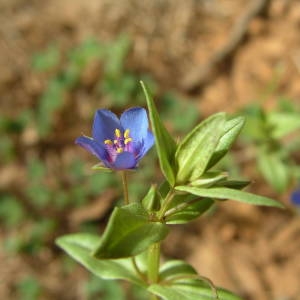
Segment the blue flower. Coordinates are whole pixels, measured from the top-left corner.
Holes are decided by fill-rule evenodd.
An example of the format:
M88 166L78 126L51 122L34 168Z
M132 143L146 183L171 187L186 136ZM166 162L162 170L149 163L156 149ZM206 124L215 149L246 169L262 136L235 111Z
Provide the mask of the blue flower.
M119 119L115 114L108 110L104 109L97 110L93 123L92 134L93 137L82 136L76 139L75 143L81 146L100 159L107 168L118 170L132 169L136 168L139 161L154 144L154 137L148 128L148 120L146 110L140 107L135 107L124 111Z
M299 188L295 190L294 190L291 195L290 198L292 203L295 205L300 207L300 190Z

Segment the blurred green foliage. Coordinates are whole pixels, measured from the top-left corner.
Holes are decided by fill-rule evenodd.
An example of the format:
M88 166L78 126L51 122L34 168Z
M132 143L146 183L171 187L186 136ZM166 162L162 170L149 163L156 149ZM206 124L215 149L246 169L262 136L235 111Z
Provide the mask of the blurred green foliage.
M18 283L17 287L18 295L19 296L18 299L27 300L35 300L40 299L42 290L41 291L41 287L38 281L35 277L29 276L28 276Z
M60 60L60 52L58 47L53 44L52 44L42 53L38 53L33 55L32 60L32 65L36 71L44 71L46 72L49 71L55 67L56 67Z
M87 296L87 300L94 300L98 299L109 300L115 299L113 300L125 300L125 293L123 289L121 287L118 282L114 281L110 281L102 280L98 278L95 276L91 276L90 280L86 282L85 287L85 292Z
M253 104L245 108L242 112L248 117L240 138L244 148L252 151L252 156L256 159L257 167L268 184L278 193L283 193L288 189L289 185L299 179L300 168L293 158L293 154L300 149L300 130L299 107L293 105L293 101L290 99L279 98L277 108L271 111L264 110L259 104Z
M32 56L32 70L43 77L46 83L44 90L39 97L35 108L28 108L20 112L15 118L0 115L0 163L5 166L20 160L26 165L26 183L20 191L8 190L0 192L0 223L8 233L4 242L4 248L7 252L34 255L53 244L53 240L61 226L66 223L65 217L73 210L84 206L95 199L101 192L110 187L121 189L119 178L113 174L96 172L89 176L86 171L87 162L79 157L55 172L46 163L40 154L42 147L46 154L42 142L59 133L54 130L57 115L64 110L72 110L70 103L65 99L70 98L86 86L82 80L83 74L92 66L96 66L95 79L87 89L90 95L101 100L101 106L117 111L123 110L125 107L138 105L145 106L144 96L138 83L141 79L145 81L153 94L162 117L166 124L174 134L176 139L195 125L199 118L199 110L193 102L184 99L172 91L162 92L158 83L150 76L130 69L128 64L132 43L127 35L122 34L113 41L105 42L94 39L88 39L63 52L58 44L51 44L43 51ZM240 139L239 146L244 153L250 151L256 159L257 167L267 182L278 192L285 192L290 182L300 178L300 169L293 159L293 154L300 149L299 131L300 127L299 110L290 99L280 98L276 110L266 111L259 105L251 105L242 111L247 117L247 122ZM142 183L157 182L157 175L153 164L155 153L153 149L142 161L140 167L144 171L131 173L129 188L132 201L138 201L145 195L147 185ZM98 278L92 276L85 285L86 299L95 299L120 300L125 299L124 289L114 282L100 282ZM18 284L17 291L20 299L39 299L42 292L41 286L37 279L29 276ZM34 149L20 148L21 136L28 126L35 126L38 131L38 143ZM235 155L228 155L224 162L233 175L239 176L240 172ZM144 292L135 287L131 291L133 299L146 299ZM79 225L89 231L96 231L97 227L92 221ZM69 272L73 271L74 263L64 263L65 256L61 258L63 267Z
M131 48L131 41L127 36L122 34L117 39L112 42L104 43L94 39L88 39L76 47L71 49L63 56L59 51L59 47L52 45L42 53L34 54L32 62L32 66L36 71L46 73L48 80L45 90L39 100L36 115L36 124L41 137L45 137L51 132L56 113L64 107L65 103L64 97L73 90L79 87L82 74L91 66L91 64L98 66L99 72L98 77L92 89L95 94L100 98L106 99L106 107L122 108L128 105L145 105L144 96L138 83L140 79L145 80L152 91L157 91L157 84L150 76L143 74L136 74L128 68L127 62ZM174 126L178 129L184 130L193 125L198 117L197 111L190 101L185 106L181 100L173 94L169 93L161 96L161 100L162 111L166 111L171 120L175 115L175 121ZM184 122L179 116L183 108L187 114Z
M24 253L28 255L35 255L52 244L58 230L64 230L67 223L66 217L72 210L86 205L103 191L110 187L121 191L121 183L115 174L96 172L89 176L86 170L88 163L79 157L55 172L48 166L43 158L48 153L43 142L53 135L57 115L67 108L72 113L72 102L65 101L83 88L82 75L92 66L96 66L97 70L95 79L87 89L90 96L101 99L101 105L116 111L125 107L137 105L145 106L144 95L138 83L141 79L145 81L156 99L163 120L177 137L186 132L195 125L199 118L199 110L193 102L183 99L173 91L162 92L158 83L148 74L141 74L129 68L129 61L132 43L126 35L121 35L113 41L105 42L94 39L89 39L66 51L61 51L59 44L52 44L42 52L34 54L32 58L32 70L45 79L45 87L34 108L29 107L21 112L15 118L0 115L0 164L7 165L20 161L26 167L26 184L23 190L17 191L8 189L0 193L0 224L8 233L4 242L4 249L10 253ZM257 167L268 182L276 191L283 192L293 177L300 178L300 170L291 157L300 148L299 129L299 112L289 99L281 99L276 110L269 112L256 105L245 108L244 113L248 119L239 144L241 150L253 149L254 156L258 156ZM156 153L152 150L142 161L140 167L143 171L131 172L129 189L134 201L138 201L145 195L147 184L140 184L157 180L157 175L153 163ZM125 299L124 290L114 282L104 284L95 277L91 277L85 287L87 299L111 299ZM17 290L20 299L39 299L42 287L34 277L28 277L19 283ZM38 141L34 148L20 148L22 134L28 127L34 125L38 132ZM239 170L234 157L228 156L227 163L231 171L238 175ZM132 292L136 299L146 299L144 294L137 287ZM91 231L98 229L92 221L80 225ZM72 269L69 263L61 263L66 270ZM89 126L93 123L91 115Z
M199 117L198 111L194 104L179 97L173 92L161 93L158 83L147 74L140 74L129 68L128 62L132 44L127 35L122 35L110 42L104 42L94 39L88 39L72 48L62 51L59 44L52 43L44 50L32 56L32 71L43 78L45 86L34 107L25 108L13 117L0 115L0 165L20 164L25 170L25 183L18 192L15 188L9 188L0 192L0 224L7 233L4 242L3 249L8 253L34 256L53 245L53 239L68 223L67 217L70 212L85 205L109 187L113 187L121 192L121 182L116 174L95 172L90 177L86 171L88 163L79 157L66 165L61 165L60 170L53 170L44 158L49 151L43 145L54 135L57 116L67 109L72 110L72 101L68 102L80 89L86 89L91 97L101 99L102 105L115 111L122 110L126 107L136 105L145 106L144 95L138 83L141 79L145 80L156 96L164 118L173 132L179 135L194 125ZM139 165L143 172L131 172L130 177L130 192L134 201L139 201L145 194L147 185L139 182L152 182L157 175L153 164L155 152L151 151ZM125 299L124 289L114 282L101 282L95 277L91 277L86 283L85 291L87 299ZM39 299L43 293L43 288L35 277L30 275L18 283L16 292L20 299ZM23 134L29 127L37 129L37 141L34 147L22 145ZM91 66L98 68L92 85L87 88L82 80L82 76ZM135 287L131 292L133 299L146 299L144 292ZM97 231L97 226L92 222L86 222L79 225L90 231ZM75 264L64 263L62 258L62 266L67 271L73 268ZM186 117L182 119L182 110ZM91 117L89 126L93 123Z
M34 255L53 244L53 240L61 226L66 226L66 216L74 209L82 207L95 199L101 192L110 187L121 189L119 178L113 174L96 172L89 176L86 171L88 163L79 157L55 172L46 163L40 154L42 148L47 153L41 141L46 141L49 137L60 133L54 131L56 116L69 105L72 113L71 105L66 100L67 96L71 96L83 88L82 75L92 64L98 68L95 80L87 90L91 95L100 99L103 106L118 111L130 106L138 105L145 106L145 98L138 83L141 78L146 82L157 101L162 118L177 138L195 125L199 118L199 110L193 102L185 100L173 91L161 92L159 85L150 75L137 73L129 68L128 60L132 44L127 35L120 35L115 41L105 42L94 39L86 40L63 53L58 45L52 44L42 52L34 54L32 58L32 70L45 77L46 85L36 104L36 109L29 108L19 113L16 118L0 115L0 164L7 165L20 161L26 165L26 183L20 191L8 190L0 191L0 224L8 233L4 242L4 248L7 252ZM251 152L256 161L257 167L267 182L278 192L284 192L292 181L300 179L300 169L292 158L300 148L299 132L300 128L299 108L292 104L291 99L280 98L276 109L268 111L256 103L247 107L241 112L247 116L247 122L239 141L240 152ZM143 171L131 172L129 189L134 201L139 201L145 194L147 185L142 183L157 182L157 175L153 163L155 154L153 150L142 160L140 167ZM100 282L98 278L92 276L85 285L86 299L125 299L124 290L116 282ZM39 299L41 294L41 286L37 279L29 276L18 284L17 291L20 299ZM21 136L25 129L33 124L37 127L39 141L34 149L20 148ZM224 162L233 175L239 176L240 172L235 155L228 155ZM131 292L136 299L146 299L142 291L135 287ZM80 225L89 231L96 231L97 227L92 221ZM63 263L64 256L61 263L71 272L73 263Z
M16 136L20 135L26 127L29 124L32 112L28 110L23 110L25 111L20 112L17 118L12 118L4 115L0 115L0 134L1 138L0 149L0 164L6 164L12 162L16 157L16 153L15 144Z
M104 280L100 278L90 274L89 280L85 284L84 289L86 296L86 300L124 300L128 299L135 300L148 300L148 295L145 290L140 287L136 286L128 286L125 294L125 289L121 286L119 282L114 280Z
M3 225L7 228L12 228L18 225L24 221L26 213L22 205L21 205L16 197L12 195L5 195L5 194L0 196L1 197L0 214L0 219Z

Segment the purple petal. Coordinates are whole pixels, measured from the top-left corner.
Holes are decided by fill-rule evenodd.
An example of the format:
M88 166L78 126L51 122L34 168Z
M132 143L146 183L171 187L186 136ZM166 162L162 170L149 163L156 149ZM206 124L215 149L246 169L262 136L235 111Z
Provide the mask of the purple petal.
M148 119L147 114L145 109L140 107L134 107L123 112L123 113L120 118L120 121L122 126L124 130L129 129L130 131L130 136L133 140L133 142L140 142L147 137L148 125Z
M105 139L109 139L113 140L114 138L114 133L116 128L120 129L121 125L119 120L115 114L108 110L104 109L99 109L95 114L94 122L92 131L93 137L98 143L103 143Z
M132 169L136 167L136 160L133 154L133 153L128 152L124 152L120 154L119 154L116 159L114 163L114 169L121 170L128 169Z
M139 159L141 159L149 150L153 145L154 143L154 136L151 131L148 130L147 135L147 136L144 140L143 146L140 151L139 155Z
M299 206L300 204L300 190L298 189L299 190L295 190L291 195L291 202L295 205Z
M107 165L107 153L104 147L97 142L93 139L88 137L82 136L75 140L75 143L81 146L101 160Z

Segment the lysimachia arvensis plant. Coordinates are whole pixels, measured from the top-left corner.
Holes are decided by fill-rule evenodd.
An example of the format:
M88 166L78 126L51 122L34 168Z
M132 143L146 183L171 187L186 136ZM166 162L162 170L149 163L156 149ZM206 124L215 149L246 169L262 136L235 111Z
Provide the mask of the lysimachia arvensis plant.
M83 136L77 138L76 143L83 147L97 157L102 162L95 169L108 169L121 173L124 191L124 200L123 205L115 207L102 236L86 233L70 234L57 239L57 244L72 257L95 275L103 279L124 279L149 291L149 299L184 300L202 300L217 299L232 300L241 298L228 291L214 286L210 280L197 274L193 267L181 260L172 260L161 263L160 246L168 234L170 225L186 223L202 215L217 201L229 199L251 204L282 207L282 205L274 200L242 191L249 182L230 179L227 173L212 168L226 154L238 135L244 123L244 117L228 118L225 113L214 114L199 124L185 137L177 143L163 125L152 99L144 84L141 83L146 97L152 133L149 129L148 118L145 109L137 107L126 110L119 118L113 113L102 108L96 112L91 137ZM131 204L127 186L127 170L138 169L138 163L155 143L161 170L165 178L164 182L153 184L144 198Z

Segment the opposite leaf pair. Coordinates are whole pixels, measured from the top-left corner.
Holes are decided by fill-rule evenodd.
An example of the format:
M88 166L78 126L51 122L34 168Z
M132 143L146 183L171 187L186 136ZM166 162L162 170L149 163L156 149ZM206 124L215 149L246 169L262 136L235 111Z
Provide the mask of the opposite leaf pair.
M239 133L244 123L244 117L228 119L225 113L218 113L208 118L197 126L177 145L162 123L152 99L143 83L141 83L146 96L151 126L153 131L161 170L166 180L159 186L153 185L140 203L133 203L114 208L102 237L82 234L62 237L57 240L58 245L97 276L107 279L125 279L141 286L154 295L166 300L208 300L217 299L216 289L199 277L191 266L183 262L169 262L159 267L159 252L155 252L158 260L153 266L151 249L165 239L169 231L168 224L176 224L188 222L204 213L215 201L230 199L250 204L283 207L280 203L268 198L251 194L240 190L247 185L248 181L239 181L228 179L228 173L210 169L226 154ZM147 115L143 108L133 108L124 112L119 120L114 114L106 110L99 110L96 114L93 129L93 138L79 137L76 142L98 157L106 167L115 170L135 169L139 161L151 147L154 141L152 133L149 131ZM218 299L235 300L239 298L227 291L218 288ZM148 248L148 266L142 259Z

